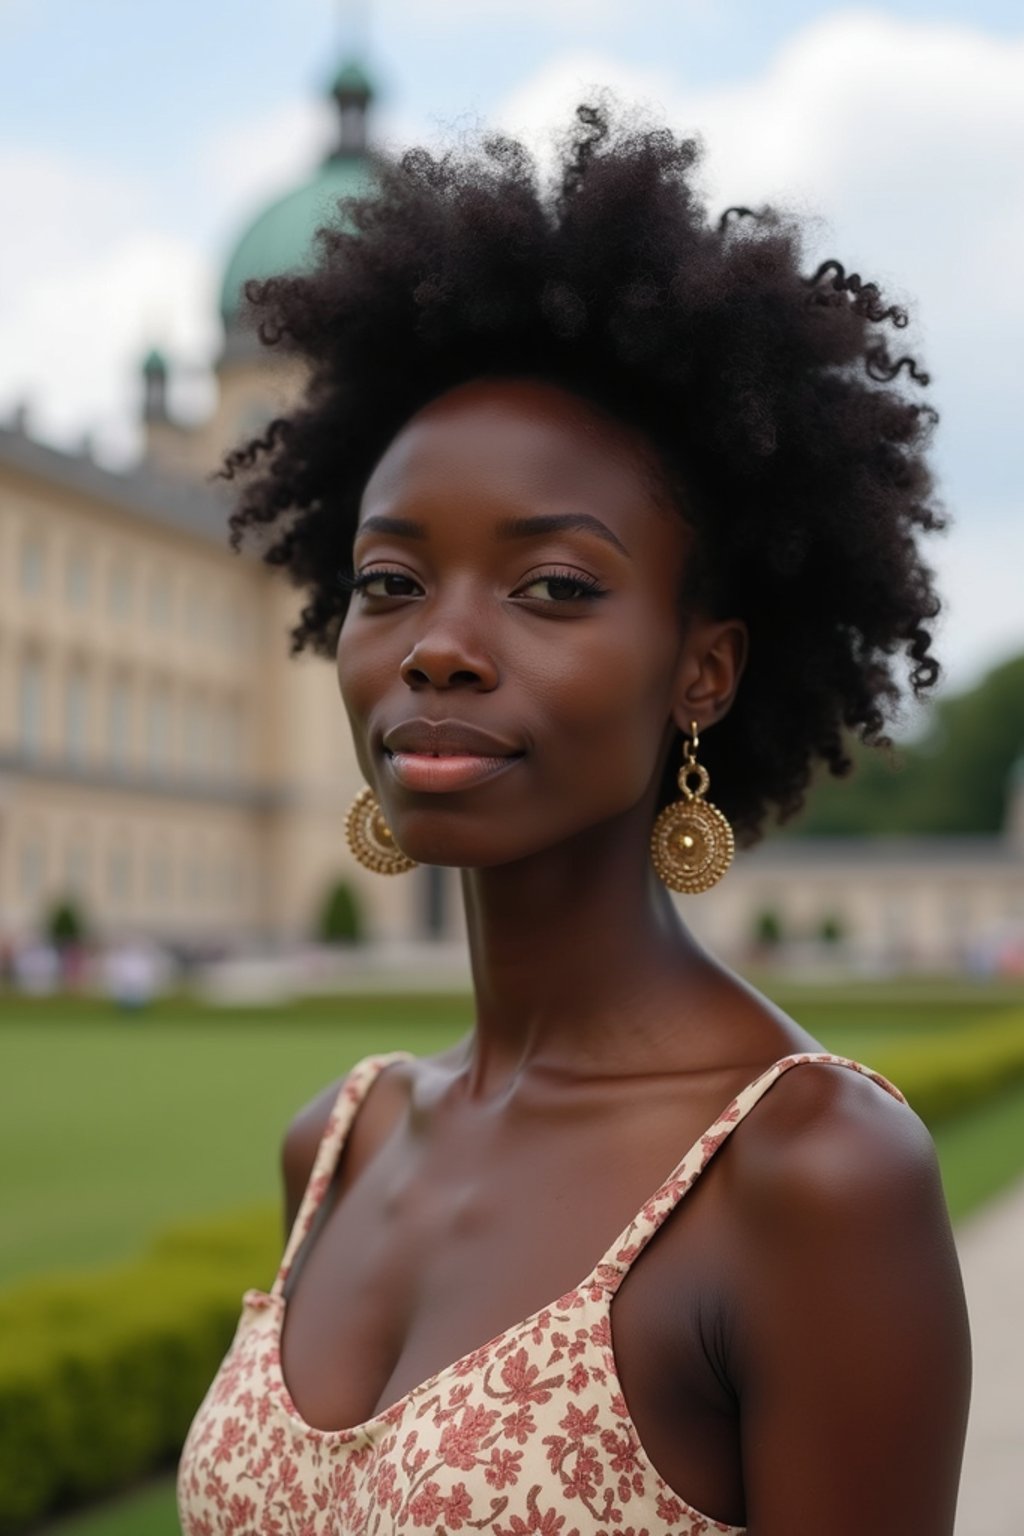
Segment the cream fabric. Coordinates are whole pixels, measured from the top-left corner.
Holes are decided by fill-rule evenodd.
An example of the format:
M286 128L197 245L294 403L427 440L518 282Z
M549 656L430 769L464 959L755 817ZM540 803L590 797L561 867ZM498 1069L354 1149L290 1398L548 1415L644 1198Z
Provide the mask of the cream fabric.
M338 1094L272 1291L248 1290L233 1343L191 1426L179 1467L179 1510L184 1536L391 1536L471 1530L499 1536L743 1536L740 1530L702 1514L665 1483L644 1451L620 1388L612 1344L610 1302L631 1264L743 1118L786 1071L812 1061L843 1066L867 1075L901 1101L900 1091L869 1068L847 1058L823 1053L785 1056L747 1086L706 1130L581 1284L416 1387L388 1409L354 1428L327 1432L305 1424L289 1395L279 1363L285 1280L328 1187L355 1112L381 1070L401 1055L371 1057L354 1068Z

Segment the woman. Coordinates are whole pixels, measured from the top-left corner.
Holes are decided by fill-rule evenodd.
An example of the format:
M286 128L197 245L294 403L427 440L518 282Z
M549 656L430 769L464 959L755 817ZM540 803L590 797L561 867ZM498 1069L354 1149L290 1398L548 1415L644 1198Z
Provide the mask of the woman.
M844 774L847 732L877 743L900 696L899 655L919 696L936 680L928 623L939 609L916 538L939 525L923 451L934 415L908 392L927 380L885 340L906 316L834 261L802 277L797 229L775 213L735 209L710 226L693 192L694 143L611 124L606 111L581 107L550 199L518 145L493 139L476 158L409 155L354 212L355 233L323 232L318 270L254 287L265 342L286 341L311 367L306 401L228 462L247 477L232 536L265 529L265 556L308 590L295 644L333 653L366 789L349 816L351 846L370 867L396 872L422 861L461 869L477 1016L471 1037L432 1061L391 1055L362 1064L297 1116L284 1147L290 1242L271 1293L249 1292L235 1342L192 1428L179 1476L184 1531L341 1533L479 1530L498 1536L689 1536L712 1530L770 1536L935 1536L952 1531L969 1385L969 1349L961 1284L930 1138L895 1088L858 1063L835 1057L689 936L668 888L701 891L724 869L735 834L750 843L768 815L797 810L816 762Z

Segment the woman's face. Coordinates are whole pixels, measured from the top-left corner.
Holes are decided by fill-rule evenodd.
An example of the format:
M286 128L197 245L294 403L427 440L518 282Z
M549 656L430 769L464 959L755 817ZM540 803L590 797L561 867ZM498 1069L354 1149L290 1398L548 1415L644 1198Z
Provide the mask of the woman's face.
M338 643L338 675L359 761L401 849L419 862L465 867L493 866L524 858L649 802L652 821L666 750L675 733L681 676L698 668L678 603L691 536L680 514L658 498L651 462L637 436L564 389L540 382L480 380L452 389L412 417L388 447L364 489L352 566L362 586L352 597Z

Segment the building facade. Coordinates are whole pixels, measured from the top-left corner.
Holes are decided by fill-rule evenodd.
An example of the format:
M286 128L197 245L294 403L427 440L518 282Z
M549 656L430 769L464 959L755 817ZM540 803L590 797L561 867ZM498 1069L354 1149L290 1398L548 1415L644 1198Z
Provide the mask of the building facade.
M714 951L738 957L753 953L763 959L774 948L803 963L829 962L875 971L1004 971L1024 975L1024 780L1019 773L1011 790L1010 813L1003 833L991 836L772 838L738 857L735 867L713 891L686 901L685 914L695 931Z
M339 126L337 143L308 180L263 210L241 237L225 266L221 303L225 340L216 368L219 403L207 422L185 429L168 411L168 362L154 350L141 367L146 454L130 472L114 473L81 454L60 452L33 440L23 419L0 428L0 941L37 933L56 902L72 897L99 937L143 933L188 949L291 941L311 934L327 892L341 878L357 887L371 932L384 937L445 932L441 877L421 870L411 882L382 883L354 865L343 840L344 811L360 785L332 667L321 659L289 657L288 631L298 615L297 594L254 557L232 554L227 543L229 498L210 489L209 478L227 447L256 430L294 396L302 381L294 367L263 352L237 319L243 281L303 264L315 229L332 216L338 197L372 185L375 160L365 137L371 90L361 70L349 64L333 83Z

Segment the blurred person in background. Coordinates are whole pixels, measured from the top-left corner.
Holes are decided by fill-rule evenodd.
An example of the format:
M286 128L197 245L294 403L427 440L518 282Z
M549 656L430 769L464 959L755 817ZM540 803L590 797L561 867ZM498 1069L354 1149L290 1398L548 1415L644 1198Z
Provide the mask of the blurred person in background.
M124 1012L137 1012L145 1009L161 989L164 979L161 958L154 946L140 937L128 935L113 944L106 953L103 966L106 995Z
M265 342L285 344L310 366L306 398L227 462L242 484L233 538L251 534L308 594L294 642L333 655L366 786L348 814L353 853L383 875L430 863L461 869L477 1016L468 1039L429 1061L396 1054L365 1060L297 1115L284 1144L288 1244L271 1291L249 1291L233 1345L192 1426L178 1475L186 1536L270 1528L285 1500L308 1533L474 1529L487 1532L897 1536L952 1533L969 1392L969 1344L962 1288L932 1143L897 1088L860 1063L836 1056L694 942L670 893L698 895L725 874L734 847L799 809L815 766L845 774L849 733L877 745L905 689L924 697L939 676L929 628L939 606L920 543L941 522L926 461L931 412L919 364L891 343L907 316L836 260L804 272L798 222L776 211L734 208L711 222L694 190L697 145L598 107L580 107L550 192L521 146L497 137L462 155L407 154L341 228L322 232L317 270L249 286Z

